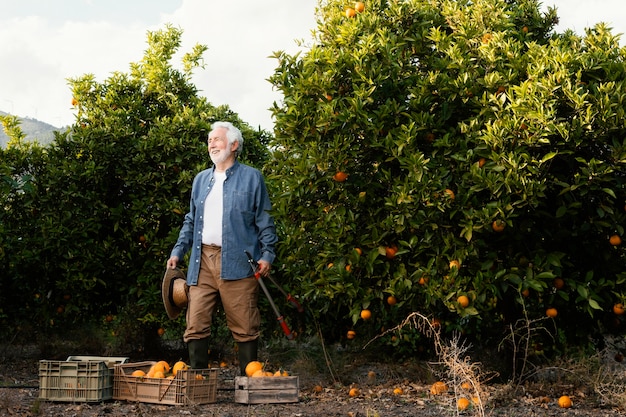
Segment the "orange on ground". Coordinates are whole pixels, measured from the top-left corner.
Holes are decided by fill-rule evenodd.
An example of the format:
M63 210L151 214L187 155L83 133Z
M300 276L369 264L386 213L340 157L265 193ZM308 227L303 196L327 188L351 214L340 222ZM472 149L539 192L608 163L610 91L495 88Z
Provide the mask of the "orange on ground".
M351 340L355 338L356 336L356 332L353 330L349 330L346 335L347 339Z
M394 395L402 395L404 393L402 388L398 387L394 389L393 392Z
M609 243L614 246L618 246L621 245L622 241L620 236L616 234L615 234L611 236L609 240Z
M245 369L245 372L248 377L250 377L256 372L263 369L263 365L261 362L257 361L253 361L248 363Z
M360 393L359 389L357 388L351 388L349 391L349 396L351 397L355 397L359 395Z
M342 171L338 171L337 173L333 175L332 179L338 182L345 182L348 177L348 175L344 172Z
M388 295L387 301L388 305L393 306L397 303L397 300L395 296L391 295L389 297Z
M363 12L365 8L365 4L362 2L358 1L356 2L355 3L354 8L356 12L361 13Z
M546 315L551 318L555 318L557 316L558 312L556 308L552 307L546 310Z
M457 298L457 300L458 304L463 308L464 308L468 307L470 302L468 297L464 295L462 295Z
M623 315L625 312L626 311L623 304L621 303L616 303L615 305L614 303L613 310L614 314L619 315Z
M572 402L569 396L565 395L563 396L561 396L558 400L559 407L564 408L569 408L572 406Z
M319 393L323 391L323 387L320 385L315 385L315 387L313 389L314 392Z
M364 320L369 320L372 316L372 315L371 311L367 309L363 309L360 314L361 318Z
M441 381L436 381L438 382L433 383L430 389L430 393L433 395L438 395L444 393L448 391L448 387L445 383Z
M468 408L470 404L470 401L466 398L463 397L459 398L457 402L457 406L458 410L462 411Z
M143 377L147 374L142 370L136 370L132 372L131 376L136 377Z

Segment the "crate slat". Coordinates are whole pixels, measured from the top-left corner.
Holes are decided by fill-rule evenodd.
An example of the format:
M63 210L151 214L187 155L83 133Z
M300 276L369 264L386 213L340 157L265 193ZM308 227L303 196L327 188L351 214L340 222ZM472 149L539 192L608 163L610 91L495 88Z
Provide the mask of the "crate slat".
M248 404L290 403L298 402L299 386L299 377L295 376L287 377L257 377L253 378L243 377L235 377L235 402L239 403Z

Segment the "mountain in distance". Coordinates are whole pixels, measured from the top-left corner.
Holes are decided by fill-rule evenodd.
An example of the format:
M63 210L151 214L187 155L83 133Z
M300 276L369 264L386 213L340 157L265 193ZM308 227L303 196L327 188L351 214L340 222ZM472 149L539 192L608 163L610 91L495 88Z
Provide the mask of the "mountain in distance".
M24 118L20 117L20 126L23 132L26 136L25 140L31 142L37 142L42 145L47 145L54 140L54 131L61 132L66 128L59 128L38 120L30 118ZM0 123L0 148L6 148L9 139ZM8 115L7 113L0 111L0 116L4 116Z

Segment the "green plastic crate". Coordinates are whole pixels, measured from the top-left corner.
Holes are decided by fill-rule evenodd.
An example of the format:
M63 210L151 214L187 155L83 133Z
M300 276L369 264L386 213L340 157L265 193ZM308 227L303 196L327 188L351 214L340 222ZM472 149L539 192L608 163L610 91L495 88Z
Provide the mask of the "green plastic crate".
M39 364L39 398L48 401L83 402L99 402L112 399L113 393L113 385L114 365L127 362L128 358L119 357L75 356L71 356L65 361L41 360Z

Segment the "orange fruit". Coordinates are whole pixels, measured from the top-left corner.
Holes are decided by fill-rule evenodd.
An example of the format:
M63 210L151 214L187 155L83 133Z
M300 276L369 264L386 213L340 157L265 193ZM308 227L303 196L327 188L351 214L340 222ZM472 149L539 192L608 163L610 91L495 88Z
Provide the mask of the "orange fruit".
M484 158L480 158L478 162L478 166L481 168L485 165L486 161L486 159Z
M74 96L71 101L72 106L74 106L78 105L78 101Z
M444 191L451 200L454 200L455 198L455 193L450 189L445 189L445 191Z
M424 275L425 276L420 277L419 281L417 282L421 285L426 285L428 282L428 277Z
M165 373L161 371L157 371L155 372L153 377L156 378L165 378Z
M530 294L530 290L527 288L523 290L522 291L521 293L523 297L528 297Z
M369 320L372 316L372 315L371 311L367 309L363 309L360 314L361 318L364 320Z
M616 234L615 234L611 236L609 240L609 243L614 246L618 246L621 245L622 241L620 236Z
M165 332L165 329L161 327L159 328L158 328L157 332L159 336L163 336Z
M458 399L457 404L457 409L461 411L462 411L468 408L470 404L470 401L466 398L462 397Z
M221 367L219 368L224 368L228 367L228 363L227 363L223 361L221 361L219 365Z
M457 298L457 303L463 308L464 308L468 307L470 302L468 297L466 295L462 295Z
M365 4L362 2L358 1L354 3L354 8L357 13L362 13L365 9Z
M402 388L398 387L394 389L393 392L394 395L402 395L404 393Z
M349 264L345 266L345 270L348 272L352 271L351 270L351 265Z
M492 35L489 33L485 33L482 37L481 41L483 42L481 43L487 43L492 39Z
M431 385L430 392L433 395L438 395L444 393L448 391L448 387L445 383L441 381L438 381Z
M385 254L388 259L392 259L395 258L397 252L397 248L395 247L386 247L385 250Z
M338 171L337 173L333 175L332 179L338 182L345 182L349 175L342 171Z
M558 312L556 308L552 307L546 310L546 315L551 318L555 318L557 316Z
M355 397L359 395L360 393L359 389L357 388L351 388L349 391L349 396L351 397Z
M194 378L196 379L194 380L203 380L204 378L202 374L196 374Z
M175 377L179 370L186 370L188 369L188 365L185 362L181 361L177 361L172 368L172 372Z
M157 364L161 364L159 365L163 368L163 372L165 372L166 373L170 371L171 367L167 361L162 360L162 361L157 362Z
M356 336L356 332L353 330L349 330L346 335L347 339L351 340L355 338Z
M146 374L143 370L139 370L139 369L132 372L131 376L136 377L142 377L146 376Z
M105 319L106 322L112 322L113 320L113 316L109 314L109 315L106 316Z
M450 269L457 268L455 269L460 269L460 262L457 260L451 260L449 263L449 267Z
M387 297L387 301L388 305L393 306L397 303L397 300L395 296L391 295Z
M256 372L260 370L263 370L263 365L261 362L257 361L252 361L247 364L245 370L246 376L251 377Z
M287 371L281 370L277 370L273 375L273 376L278 377L285 377L289 376L289 373Z
M623 304L621 303L616 303L615 305L614 303L613 310L614 314L618 315L622 315L625 313L625 309Z
M355 17L356 15L356 10L352 8L347 8L346 7L345 12L346 17L351 18Z
M354 250L359 254L357 255L362 255L362 250L360 248L356 247Z
M313 389L314 392L319 393L323 391L323 387L320 385L315 385Z
M471 384L468 382L466 381L462 383L461 386L462 389L467 390L471 389Z
M500 233L504 231L506 225L504 221L497 219L499 220L494 220L492 224L492 228L495 232Z
M250 377L265 377L267 372L262 369L259 369L250 375Z
M553 281L553 286L558 290L563 288L565 284L564 280L562 278L558 277L556 277Z
M569 396L565 395L563 396L562 396L558 399L558 403L559 407L564 408L569 408L572 406L572 402Z

